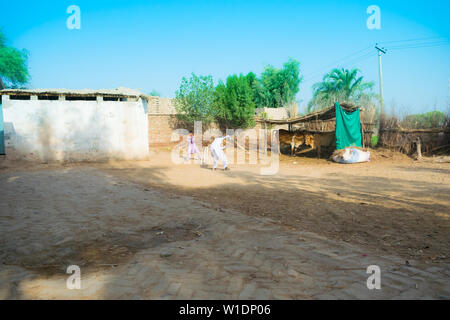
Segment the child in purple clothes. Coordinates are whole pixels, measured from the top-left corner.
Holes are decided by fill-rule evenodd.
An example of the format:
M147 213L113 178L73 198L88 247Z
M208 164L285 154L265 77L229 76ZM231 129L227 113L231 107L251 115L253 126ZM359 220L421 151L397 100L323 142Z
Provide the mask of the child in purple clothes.
M188 142L188 159L191 159L191 155L193 154L197 154L200 160L202 159L202 156L200 152L195 143L195 140L192 132L190 132L187 138Z

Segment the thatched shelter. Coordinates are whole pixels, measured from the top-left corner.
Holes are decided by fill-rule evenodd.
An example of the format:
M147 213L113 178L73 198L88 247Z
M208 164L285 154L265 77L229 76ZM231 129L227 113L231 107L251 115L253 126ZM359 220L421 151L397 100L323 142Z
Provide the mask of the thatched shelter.
M317 148L320 157L320 147L329 148L331 149L336 146L336 138L335 134L336 128L336 111L335 106L331 106L331 107L302 116L285 120L257 119L261 126L265 128L283 125L288 125L289 131L293 133L313 135L316 142ZM373 119L364 119L364 112L361 112L361 123L363 142L362 140L363 147L369 146L374 127ZM361 107L346 103L340 103L341 107L345 110L351 112L361 109Z

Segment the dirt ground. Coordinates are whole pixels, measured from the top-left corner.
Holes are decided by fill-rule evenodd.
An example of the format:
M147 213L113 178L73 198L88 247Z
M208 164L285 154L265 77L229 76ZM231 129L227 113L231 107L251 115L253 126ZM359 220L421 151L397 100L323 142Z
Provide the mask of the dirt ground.
M296 158L281 156L279 174L272 176L261 176L257 165L231 165L231 172L212 171L197 164L174 165L170 162L169 153L164 150L153 150L151 163L139 163L139 167L126 163L114 163L113 167L101 166L106 171L146 185L193 197L209 203L216 209L231 208L252 216L268 217L288 228L311 232L333 239L347 242L380 253L398 255L406 259L414 259L429 263L450 262L450 164L420 163L400 154L388 151L372 152L374 160L370 163L347 165L336 164L329 161L302 157Z
M231 165L231 171L212 171L208 167L193 163L178 165L172 163L167 149L152 149L150 162L119 162L88 164L111 174L153 188L162 189L175 194L186 195L210 204L213 209L233 209L251 216L269 217L288 229L312 232L330 239L343 241L380 254L394 254L407 260L412 259L428 263L450 262L450 163L420 163L400 154L386 151L373 153L374 160L370 163L347 165L336 164L324 159L281 157L279 173L273 176L263 176L259 174L260 165ZM58 164L46 164L34 165L4 161L0 165L0 171L15 169L39 170L59 166ZM87 164L64 164L64 168L76 168Z
M365 287L365 269L343 276L339 270L356 270L373 262L385 264L383 270L390 270L383 295L377 298L447 297L448 281L444 279L450 260L450 163L419 163L400 154L386 151L373 152L373 162L363 164L343 165L313 158L281 156L279 172L272 176L260 175L261 165L231 165L231 171L212 171L209 166L194 163L174 164L168 149L152 149L151 161L131 162L43 164L0 159L0 230L0 299L120 298L272 298L373 298ZM65 267L71 264L82 266L87 288L80 293L65 291ZM303 276L292 282L292 276L300 272Z

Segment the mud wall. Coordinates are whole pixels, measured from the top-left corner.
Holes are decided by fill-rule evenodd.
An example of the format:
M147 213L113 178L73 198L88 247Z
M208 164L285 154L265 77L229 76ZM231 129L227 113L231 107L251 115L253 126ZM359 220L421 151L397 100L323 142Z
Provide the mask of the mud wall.
M5 131L6 154L8 158L14 158L45 161L91 161L114 160L147 160L149 155L148 144L148 126L147 113L148 109L146 100L140 99L136 101L103 101L103 97L97 97L96 101L39 100L36 96L32 96L30 100L13 100L8 96L2 96Z

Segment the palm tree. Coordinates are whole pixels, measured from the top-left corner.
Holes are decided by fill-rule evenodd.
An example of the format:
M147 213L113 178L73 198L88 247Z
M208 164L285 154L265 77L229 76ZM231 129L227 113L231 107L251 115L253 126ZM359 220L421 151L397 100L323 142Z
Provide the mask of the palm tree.
M349 102L358 104L363 96L366 100L369 97L376 97L371 91L374 84L371 82L363 82L363 76L358 77L359 69L354 69L350 70L346 69L339 69L335 68L329 73L324 76L322 82L316 83L313 87L313 97L308 106L308 112L325 108L331 106L335 101L344 102Z

